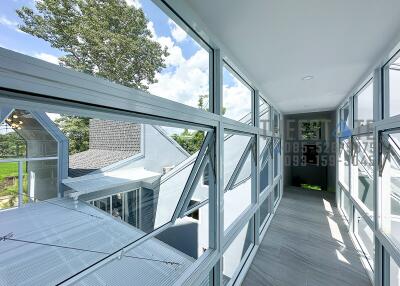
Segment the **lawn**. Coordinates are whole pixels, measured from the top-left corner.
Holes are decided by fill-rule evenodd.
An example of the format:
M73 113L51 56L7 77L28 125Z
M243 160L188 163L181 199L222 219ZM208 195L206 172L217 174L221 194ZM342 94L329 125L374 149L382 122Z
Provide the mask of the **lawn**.
M2 203L0 203L0 209L8 206L9 207L15 205L15 200L18 193L18 162L8 162L6 163L0 163L0 198ZM25 194L27 191L26 163L24 161L23 166L24 177L23 183L23 187ZM7 178L14 178L9 181L8 182ZM24 200L25 202L25 197Z
M17 177L18 175L18 163L16 162L9 162L5 163L0 163L0 185L6 177ZM25 162L24 164L24 170L25 168Z

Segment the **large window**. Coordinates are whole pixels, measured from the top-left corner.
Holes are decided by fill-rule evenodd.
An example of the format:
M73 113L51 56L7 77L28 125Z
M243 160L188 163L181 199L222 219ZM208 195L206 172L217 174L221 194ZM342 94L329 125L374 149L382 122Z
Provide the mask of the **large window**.
M400 58L398 54L385 68L385 73L387 85L386 87L386 91L389 100L386 104L387 114L389 116L394 116L400 114L400 101L399 97L400 91Z
M260 144L259 142L260 148L260 191L261 193L267 189L268 187L272 182L272 167L271 169L272 163L272 151L273 139L269 137L260 136Z
M373 154L374 150L373 145L373 134L366 134L368 135L353 136L353 154L356 158L353 160L355 165L354 167L355 169L352 174L357 175L357 177L353 179L353 183L352 194L367 208L372 218L373 208L373 164Z
M271 199L272 201L272 194L270 194L264 201L261 205L260 208L260 232L264 229L265 225L267 222L272 212L273 205Z
M0 42L2 47L40 59L56 65L60 65L103 78L129 87L133 87L170 100L205 110L209 110L209 47L186 31L190 29L185 29L169 17L150 0L115 1L104 4L100 1L78 1L75 6L61 0L59 6L48 4L52 1L1 1L0 7L2 21L0 27Z
M267 103L263 97L259 96L259 127L266 131L270 130L271 126L271 108L269 104Z
M351 202L347 196L344 192L345 191L341 190L340 195L341 201L340 205L341 209L343 212L348 222L350 220L350 216L352 207Z
M281 144L280 139L276 138L274 138L274 143L273 141L274 147L274 152L273 156L274 166L274 178L275 178L279 175L280 175L281 157Z
M350 139L348 138L340 138L339 141L339 152L338 165L339 163L338 170L338 175L339 181L349 192L350 188Z
M254 141L252 137L249 136L227 133L224 144L224 184L225 188L224 199L224 225L225 231L251 204L251 191L254 173L253 147Z
M339 121L340 126L340 130L341 132L345 131L345 129L350 127L349 114L349 106L347 103L345 106L340 109L340 123Z
M397 245L400 245L400 188L399 190L400 174L399 172L400 168L400 134L398 131L388 132L383 132L380 139L382 148L380 156L381 185L381 189L382 229L386 233L392 238Z
M364 126L373 121L373 88L374 90L373 83L373 78L354 96L354 127Z
M10 208L24 204L23 212L34 216L33 220L9 225L7 230L17 238L44 244L58 244L60 249L53 253L49 247L44 246L36 253L55 263L46 270L51 271L61 266L64 270L59 275L42 277L43 269L40 263L33 263L35 256L28 256L27 263L34 265L31 271L32 285L40 279L43 284L56 284L74 275L88 266L96 263L102 258L122 249L172 221L181 204L184 191L192 190L188 209L174 225L140 248L128 249L125 260L132 256L147 259L146 251L151 253L150 264L157 260L171 260L172 265L182 265L181 272L194 261L183 257L189 256L196 259L208 249L209 231L209 206L203 203L208 199L209 185L205 179L204 170L209 167L209 145L202 143L212 135L205 129L198 130L142 123L139 118L120 116L116 118L109 112L97 112L95 117L90 116L87 110L81 109L56 111L57 107L52 107L51 112L36 104L29 110L18 109L13 106L1 105L0 142L1 146L0 169L0 195L2 208ZM18 261L18 253L11 251L7 258L11 261ZM175 254L162 257L173 251L163 245L160 240L175 248ZM13 213L7 210L7 218L2 215L1 221L10 221ZM71 257L68 247L80 249ZM213 172L208 172L207 179L214 182ZM30 236L35 230L46 235ZM30 252L31 248L25 246L24 251ZM192 209L202 203L203 208ZM53 232L44 231L51 226ZM188 183L189 177L197 178ZM97 254L89 254L93 249ZM71 263L75 267L67 267ZM17 279L18 284L23 281Z
M393 259L394 258L390 258L390 286L400 286L400 268Z
M240 232L226 250L223 255L223 281L224 285L228 284L235 275L240 270L239 266L248 256L251 249L253 245L253 231L252 222L249 222Z
M371 269L374 269L374 254L375 250L374 243L374 235L372 230L357 210L355 210L355 221L354 219L355 227L355 235L366 258L368 262L371 267Z
M222 112L225 117L248 124L253 124L252 113L252 101L253 93L250 87L244 81L241 77L234 72L234 71L228 64L224 63L223 72L223 108Z
M268 103L251 85L252 80L235 68L235 64L224 57L226 51L203 41L209 37L193 29L164 1L139 0L87 1L18 0L14 1L0 1L0 203L0 284L13 285L52 285L80 283L84 285L118 285L132 281L138 285L190 285L199 281L204 286L213 279L220 279L225 284L239 284L243 268L255 247L256 235L263 235L282 194L281 114ZM29 275L18 275L26 270L29 264Z

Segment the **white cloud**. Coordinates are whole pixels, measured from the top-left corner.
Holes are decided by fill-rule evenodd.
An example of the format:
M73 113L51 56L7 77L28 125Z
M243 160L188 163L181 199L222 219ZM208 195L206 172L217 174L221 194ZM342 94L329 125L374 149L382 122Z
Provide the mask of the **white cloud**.
M3 25L13 29L19 29L17 28L18 26L18 22L11 20L4 16L0 16L0 25Z
M251 91L237 79L234 77L234 84L229 86L225 84L223 86L223 104L226 109L225 116L233 119L238 120L242 118L246 115L251 111Z
M48 62L54 64L58 65L59 63L58 57L55 56L50 54L44 53L37 53L33 55L33 56L37 58Z
M169 55L165 58L165 62L167 66L177 66L185 62L185 59L183 55L182 51L180 47L175 45L173 41L170 37L158 37L157 36L156 41L160 43L162 47L167 47L167 48Z
M132 6L133 6L138 9L142 7L142 6L139 0L125 0L127 4L127 5Z
M200 95L208 94L209 75L208 74L208 53L203 50L198 50L192 57L187 60L185 60L178 64L174 70L169 72L160 73L156 75L158 82L150 86L149 89L150 93L175 101L196 107Z
M183 41L187 39L188 36L186 32L172 20L170 19L168 20L169 28L170 26L172 36L178 43Z
M157 36L155 31L154 24L153 22L149 21L147 24L147 28L150 30L151 34L153 37L154 38L158 37Z

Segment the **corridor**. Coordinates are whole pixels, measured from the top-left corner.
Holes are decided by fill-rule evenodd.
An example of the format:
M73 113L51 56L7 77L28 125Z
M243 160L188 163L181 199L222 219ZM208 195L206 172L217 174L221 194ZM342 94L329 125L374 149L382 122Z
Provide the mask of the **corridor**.
M358 252L353 245L345 224L334 204L335 198L333 193L306 190L298 188L285 189L282 200L274 218L264 238L242 285L285 286L348 286L367 286L372 285L361 263Z

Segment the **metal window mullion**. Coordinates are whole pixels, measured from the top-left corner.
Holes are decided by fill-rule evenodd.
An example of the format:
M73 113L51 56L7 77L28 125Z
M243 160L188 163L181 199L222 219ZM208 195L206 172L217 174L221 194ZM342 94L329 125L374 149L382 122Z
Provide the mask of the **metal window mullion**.
M254 138L250 138L250 139L244 150L227 184L225 188L225 190L230 190L235 184L236 180L240 173L250 153L253 146Z
M212 131L207 133L206 137L199 151L196 159L191 171L184 188L182 194L175 211L172 218L172 223L174 223L177 218L183 213L185 212L195 188L194 184L195 185L198 181L201 170L207 155L206 153L209 148L210 143L213 138L214 134Z
M259 229L261 224L260 219L259 205L260 195L260 155L259 157L260 151L260 135L259 133L255 135L255 141L256 141L254 145L253 152L254 163L252 163L252 174L254 173L252 184L252 203L258 206L257 210L254 216L253 231L254 236L253 237L255 245L259 245L260 241ZM260 100L259 91L255 89L254 104L255 126L259 128L260 120L260 110L259 108L260 104Z
M218 259L213 269L212 285L216 286L223 286L223 260L222 262L223 253L222 249L224 232L224 224L223 220L224 210L224 180L223 176L224 148L224 124L222 120L220 120L216 127L214 144L212 150L212 157L214 160L214 168L214 177L213 188L210 188L209 197L209 232L209 246L214 249L218 255ZM213 109L214 113L222 117L223 103L223 96L222 92L223 88L223 77L222 73L223 69L223 64L221 52L218 48L213 51L213 75L212 79L213 101Z
M373 146L374 150L373 163L373 195L374 203L373 201L374 224L374 242L375 252L374 263L375 267L374 272L374 282L375 286L383 286L383 279L384 272L382 268L385 266L384 261L384 254L382 245L379 239L377 238L376 233L380 226L380 211L381 213L380 203L381 199L379 182L380 182L378 174L379 168L379 138L378 133L374 127L374 134L373 132L374 139ZM375 123L380 120L382 116L382 76L381 69L379 68L374 71L373 84L373 100L374 106L373 113L374 111L373 117Z

